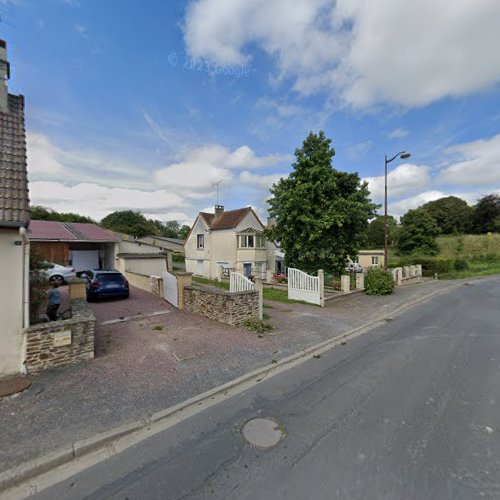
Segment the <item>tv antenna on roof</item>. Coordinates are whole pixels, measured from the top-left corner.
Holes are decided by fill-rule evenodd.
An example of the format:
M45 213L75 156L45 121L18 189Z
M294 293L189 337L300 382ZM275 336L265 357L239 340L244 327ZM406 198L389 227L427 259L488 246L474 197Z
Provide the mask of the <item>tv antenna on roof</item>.
M212 183L212 187L216 187L216 204L219 205L219 185L224 181L222 180L215 182Z

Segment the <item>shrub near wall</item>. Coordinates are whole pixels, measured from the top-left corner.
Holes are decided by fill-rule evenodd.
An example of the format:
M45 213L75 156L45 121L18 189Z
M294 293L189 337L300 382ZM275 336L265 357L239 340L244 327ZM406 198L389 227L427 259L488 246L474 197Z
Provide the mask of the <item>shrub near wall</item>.
M385 271L380 267L375 267L370 269L369 269L365 279L365 293L369 295L384 295L391 294L394 289L394 283L391 272Z

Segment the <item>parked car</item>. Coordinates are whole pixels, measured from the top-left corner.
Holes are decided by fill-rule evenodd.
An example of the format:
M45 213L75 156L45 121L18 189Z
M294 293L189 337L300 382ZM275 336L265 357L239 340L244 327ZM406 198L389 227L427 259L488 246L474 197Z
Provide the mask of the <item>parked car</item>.
M65 266L49 262L47 262L43 264L46 266L45 272L47 276L50 283L56 283L60 286L64 284L68 280L76 277L76 273L74 268L69 266Z
M362 267L359 263L355 262L350 262L346 267L346 269L348 272L352 272L359 273L363 272L363 268Z
M115 270L89 270L80 275L88 280L86 287L86 297L89 302L102 298L109 297L128 298L130 293L129 288L129 284L126 278L119 272Z

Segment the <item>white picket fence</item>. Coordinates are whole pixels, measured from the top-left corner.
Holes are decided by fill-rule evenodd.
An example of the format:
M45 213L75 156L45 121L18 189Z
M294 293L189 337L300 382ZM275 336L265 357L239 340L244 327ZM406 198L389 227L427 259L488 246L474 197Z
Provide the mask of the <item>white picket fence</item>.
M288 298L292 300L299 300L304 301L322 306L324 306L324 278L323 271L319 269L317 277L309 275L301 270L292 268L288 268Z
M255 287L254 283L243 275L239 273L235 272L230 272L230 293L233 293L245 291L254 291Z

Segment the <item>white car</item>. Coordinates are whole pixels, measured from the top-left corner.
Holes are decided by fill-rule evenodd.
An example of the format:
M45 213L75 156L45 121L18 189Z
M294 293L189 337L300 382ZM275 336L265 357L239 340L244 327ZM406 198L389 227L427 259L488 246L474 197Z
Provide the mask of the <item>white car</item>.
M355 262L351 262L346 266L346 270L350 272L360 273L363 272L363 269L359 263Z
M60 286L66 281L73 278L76 278L76 273L74 268L69 266L65 266L54 263L47 262L45 265L48 266L45 272L47 276L50 283L56 283Z

